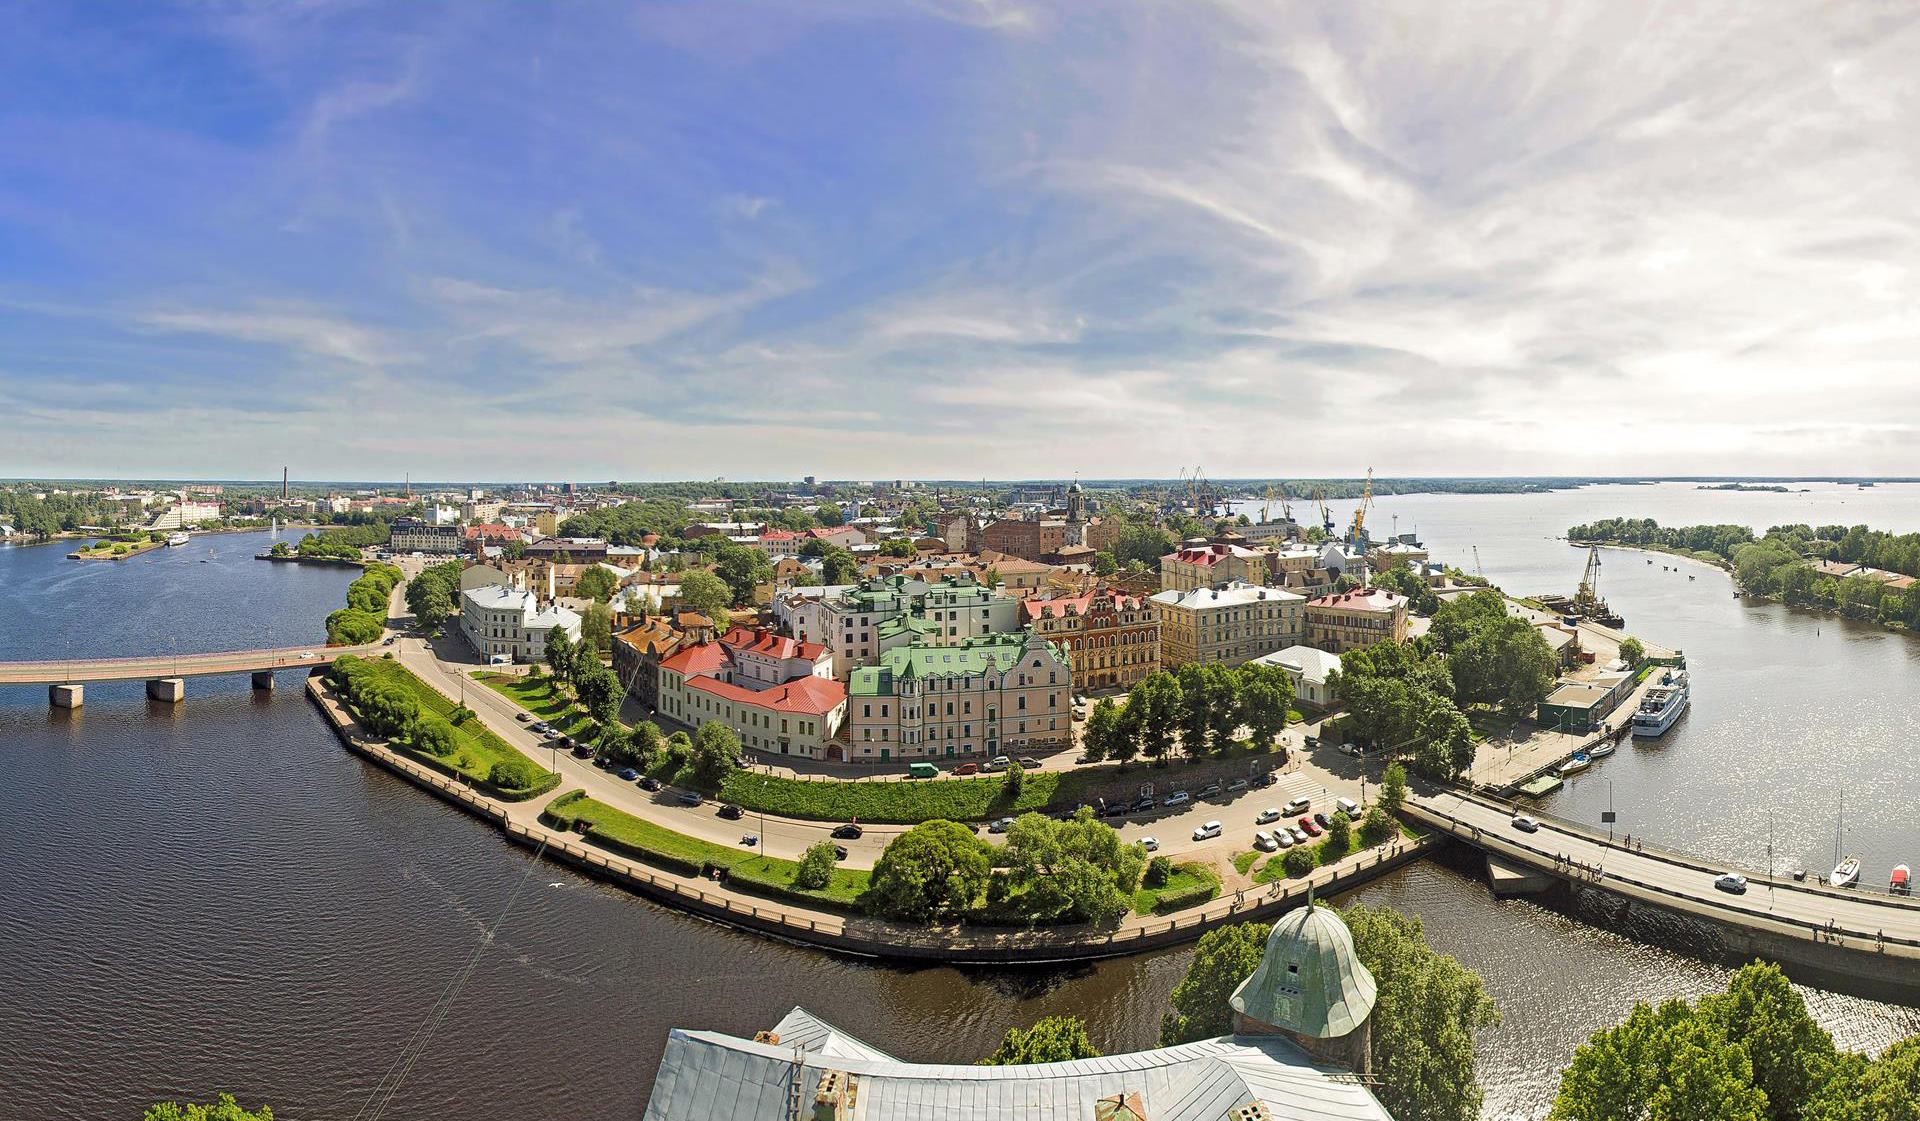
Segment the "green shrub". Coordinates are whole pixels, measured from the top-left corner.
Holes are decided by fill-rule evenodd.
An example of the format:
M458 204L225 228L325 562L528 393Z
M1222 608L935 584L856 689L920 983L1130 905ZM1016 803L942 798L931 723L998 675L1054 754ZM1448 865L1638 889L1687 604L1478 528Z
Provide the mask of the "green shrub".
M1398 832L1397 826L1391 817L1376 803L1368 809L1362 820L1359 831L1363 844L1370 846L1382 844Z
M1157 856L1149 861L1143 877L1143 886L1150 888L1163 887L1172 875L1173 865L1169 857Z
M495 763L488 774L488 781L493 787L509 790L517 790L532 786L539 780L543 772L525 759L506 759Z
M1200 883L1162 893L1152 907L1155 914L1163 914L1186 909L1206 902L1214 898L1219 889L1216 883Z
M1308 875L1319 865L1318 854L1307 846L1299 846L1287 851L1281 859L1281 866L1288 876L1301 877Z
M412 746L438 757L445 757L457 750L458 740L452 725L436 715L427 714L418 717L410 730L409 739Z
M808 890L818 890L826 887L830 881L838 858L836 848L830 841L820 841L811 846L804 852L793 882L795 887Z

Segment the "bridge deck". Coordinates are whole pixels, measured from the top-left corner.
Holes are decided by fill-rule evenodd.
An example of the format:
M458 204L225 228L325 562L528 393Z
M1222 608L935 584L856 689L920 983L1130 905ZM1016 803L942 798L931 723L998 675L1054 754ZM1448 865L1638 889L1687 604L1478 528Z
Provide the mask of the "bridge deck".
M1533 814L1542 823L1538 833L1525 833L1511 826L1514 807L1477 795L1446 791L1408 800L1408 816L1509 861L1545 871L1562 879L1692 912L1717 921L1898 958L1909 968L1920 959L1920 900L1863 889L1835 889L1811 882L1797 883L1785 875L1773 877L1668 851L1634 848L1583 827ZM1749 878L1747 893L1737 896L1714 887L1715 878L1733 870Z
M328 647L322 644L274 649L171 655L153 655L122 658L26 662L0 662L0 685L51 685L212 675L324 665L341 654L371 654L383 648L376 643L349 647Z

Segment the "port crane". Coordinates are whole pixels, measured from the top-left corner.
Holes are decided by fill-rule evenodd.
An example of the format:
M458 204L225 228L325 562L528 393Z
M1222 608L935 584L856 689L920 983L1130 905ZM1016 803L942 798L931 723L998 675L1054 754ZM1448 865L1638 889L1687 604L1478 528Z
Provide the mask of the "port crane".
M1350 547L1363 552L1366 548L1365 523L1366 516L1372 504L1372 492L1373 470L1370 466L1368 470L1362 493L1354 511L1348 537Z
M1327 505L1324 487L1316 486L1311 490L1311 497L1317 507L1323 532L1330 538L1334 535L1335 524Z

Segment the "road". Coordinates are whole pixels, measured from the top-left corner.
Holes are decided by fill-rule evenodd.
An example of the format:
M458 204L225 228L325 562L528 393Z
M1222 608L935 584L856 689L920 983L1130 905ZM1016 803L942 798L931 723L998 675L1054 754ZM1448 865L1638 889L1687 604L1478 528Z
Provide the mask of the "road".
M0 662L0 685L65 684L197 676L277 669L307 668L322 665L341 654L374 654L381 649L379 642L356 647L330 647L320 644L264 650L34 662Z
M1871 940L1884 937L1920 942L1920 902L1863 890L1830 889L1813 883L1795 883L1785 875L1773 877L1652 848L1628 850L1624 844L1575 826L1542 818L1539 832L1527 833L1513 827L1510 807L1458 792L1423 795L1412 804L1414 810L1479 831L1479 835L1460 838L1483 849L1568 878L1581 879L1631 895L1636 888L1690 902L1724 920L1784 922L1808 931L1829 926ZM1731 894L1714 887L1716 876L1733 871L1750 877L1745 894ZM1591 872L1555 870L1554 857L1562 857Z

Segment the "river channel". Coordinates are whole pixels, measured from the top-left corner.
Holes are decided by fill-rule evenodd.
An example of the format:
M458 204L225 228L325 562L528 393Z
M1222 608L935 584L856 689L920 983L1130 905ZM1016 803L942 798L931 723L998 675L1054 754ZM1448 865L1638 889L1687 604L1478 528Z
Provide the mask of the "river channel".
M190 681L184 705L149 703L137 684L89 687L80 713L49 711L41 689L0 690L0 1098L17 1117L133 1117L153 1098L230 1090L294 1120L353 1116L488 928L499 930L392 1105L391 1116L639 1117L666 1032L678 1025L751 1033L800 1003L905 1058L968 1062L990 1050L1005 1027L1059 1011L1082 1015L1105 1050L1150 1047L1186 950L1059 970L903 969L839 959L702 923L532 859L482 825L347 755L287 677L274 695L252 693L243 677ZM1592 821L1612 797L1624 829L1752 867L1778 863L1830 863L1840 796L1845 795L1846 845L1882 883L1891 863L1920 858L1911 691L1920 639L1734 598L1724 573L1670 559L1609 550L1601 587L1637 634L1685 650L1695 671L1694 710L1655 747L1628 747L1553 798L1551 812ZM1481 971L1507 1018L1481 1041L1488 1118L1540 1118L1572 1048L1640 997L1701 993L1723 982L1726 969L1621 937L1531 901L1493 902L1465 863L1426 862L1359 890L1356 896L1422 914L1435 945ZM58 546L0 549L0 659L212 650L313 640L353 573L252 561L267 535L213 536L123 562L72 562ZM1920 486L1842 487L1809 483L1809 494L1723 493L1666 483L1520 496L1404 496L1377 502L1372 527L1418 531L1439 557L1486 575L1512 592L1572 590L1583 557L1556 537L1573 523L1618 514L1670 521L1841 522L1920 530ZM1847 1045L1872 1049L1920 1029L1917 1011L1807 988L1816 1015Z

